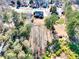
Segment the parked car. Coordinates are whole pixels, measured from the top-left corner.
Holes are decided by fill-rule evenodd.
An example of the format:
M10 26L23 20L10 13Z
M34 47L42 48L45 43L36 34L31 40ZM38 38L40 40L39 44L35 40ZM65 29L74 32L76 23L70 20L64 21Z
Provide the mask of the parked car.
M35 11L34 14L35 19L36 18L40 18L43 19L44 17L43 11Z

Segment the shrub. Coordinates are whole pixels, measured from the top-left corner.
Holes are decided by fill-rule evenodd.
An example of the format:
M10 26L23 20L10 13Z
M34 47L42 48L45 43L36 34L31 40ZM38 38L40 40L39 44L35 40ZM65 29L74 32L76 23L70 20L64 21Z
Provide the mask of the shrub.
M58 19L58 16L56 14L52 14L50 17L45 20L45 25L48 29L52 29L53 26Z
M33 55L29 54L26 54L26 55L25 59L34 59Z
M6 50L5 57L7 59L17 59L16 55L17 54L13 52L15 51L9 50L7 52Z
M26 25L20 27L19 31L20 31L19 35L20 33L20 36L24 36L24 37L28 38L31 30L31 25L30 24L26 24Z

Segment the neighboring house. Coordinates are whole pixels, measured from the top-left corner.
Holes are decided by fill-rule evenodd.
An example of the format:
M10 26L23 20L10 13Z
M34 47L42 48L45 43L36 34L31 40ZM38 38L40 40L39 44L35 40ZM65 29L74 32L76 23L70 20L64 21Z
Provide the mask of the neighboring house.
M11 1L14 1L16 6L18 4L16 4L18 0L5 0L6 2L6 4L11 4ZM31 0L19 0L23 5L24 1L25 3L29 4L29 1Z
M48 1L50 0L33 0L34 3L40 7L42 5L40 4L46 3L50 2ZM11 1L14 1L15 3L15 7L17 4L17 2L18 0L9 0L5 0L6 4L10 5L11 3ZM21 4L25 4L23 3L29 4L30 0L19 0L21 2Z

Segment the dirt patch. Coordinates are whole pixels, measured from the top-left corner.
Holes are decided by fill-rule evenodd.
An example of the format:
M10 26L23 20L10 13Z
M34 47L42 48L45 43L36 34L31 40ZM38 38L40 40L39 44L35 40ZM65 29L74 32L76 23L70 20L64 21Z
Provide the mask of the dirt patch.
M57 31L57 36L62 36L66 37L67 36L66 29L65 27L67 26L63 24L59 25L61 24L56 24L58 25L54 25L55 29L56 33Z

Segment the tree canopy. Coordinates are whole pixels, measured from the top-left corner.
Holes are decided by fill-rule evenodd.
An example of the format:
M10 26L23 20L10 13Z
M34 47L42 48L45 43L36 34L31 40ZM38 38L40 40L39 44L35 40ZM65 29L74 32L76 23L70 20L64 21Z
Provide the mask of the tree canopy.
M58 15L54 14L53 14L45 20L45 24L48 29L52 29L53 26L58 19Z

